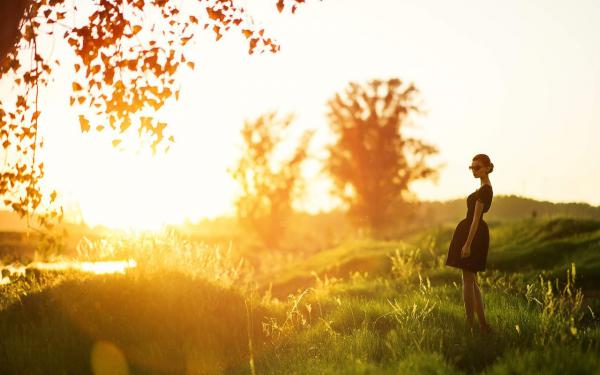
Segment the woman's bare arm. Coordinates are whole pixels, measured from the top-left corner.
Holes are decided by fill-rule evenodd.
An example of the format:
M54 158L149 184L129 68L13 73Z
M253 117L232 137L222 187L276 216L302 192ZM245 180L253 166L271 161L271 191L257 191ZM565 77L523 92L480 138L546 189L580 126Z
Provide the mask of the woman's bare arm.
M483 212L483 204L481 201L477 200L474 209L474 213L472 222L470 227L468 236L465 244L469 247L471 246L473 240L478 227L479 221L480 218Z

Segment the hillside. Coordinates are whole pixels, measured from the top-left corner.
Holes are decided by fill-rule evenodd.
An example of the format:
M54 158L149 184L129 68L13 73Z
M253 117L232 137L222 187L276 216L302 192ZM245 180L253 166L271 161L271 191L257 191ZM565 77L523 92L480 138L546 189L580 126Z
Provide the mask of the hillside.
M490 222L492 240L488 270L479 276L488 321L493 328L492 334L469 330L465 323L460 271L442 265L453 225L442 225L424 230L401 241L348 240L341 245L276 268L267 261L256 274L216 247L197 245L172 237L132 248L130 242L112 242L116 254L131 254L139 265L123 275L92 275L73 272L27 272L21 276L12 274L0 289L0 361L3 374L75 373L146 374L399 374L600 374L600 329L598 289L600 282L600 221L591 219L541 218ZM91 371L101 365L105 372Z
M491 220L509 220L529 218L533 215L542 216L552 216L600 219L600 206L595 206L585 203L558 203L547 201L543 201L512 195L496 195L493 201L493 208L485 216ZM415 215L414 220L425 221L429 224L434 224L457 220L465 216L466 204L464 198L444 201L422 201L408 205ZM221 237L231 235L230 230L235 221L232 217L221 217L213 219L204 219L194 223L188 221L180 227L184 231L197 234L205 237L217 235ZM339 223L345 216L340 212L318 214L296 213L292 219L296 225L302 226L317 221L319 226L335 222L343 226L343 230L347 230L348 223ZM0 232L26 231L26 221L13 212L0 210ZM335 233L328 233L329 237L340 237ZM86 227L82 223L77 223L77 226Z
M600 220L600 206L593 206L586 203L558 203L547 201L543 201L512 195L498 195L493 198L492 208L486 215L486 219L493 220L509 220L529 218L536 216L541 217L553 216L560 217L585 218ZM430 223L434 224L452 221L463 218L466 212L466 205L465 198L445 201L424 201L419 203L414 206L418 216L421 220L426 220Z
M562 277L565 269L569 268L571 263L576 264L578 281L583 288L594 289L600 288L600 220L550 217L507 221L489 221L490 231L490 249L488 257L488 272L520 273L526 279L532 280L539 274L555 277ZM402 253L409 254L413 249L412 262L418 262L421 269L428 270L435 269L430 272L432 279L448 281L454 279L458 282L458 271L447 267L438 268L444 262L454 227L448 223L416 233L402 241L357 241L347 242L335 248L317 253L298 263L293 264L264 281L263 287L268 288L270 283L274 295L283 296L314 284L318 277L346 277L353 272L367 272L371 275L386 275L392 271L392 257L397 249Z

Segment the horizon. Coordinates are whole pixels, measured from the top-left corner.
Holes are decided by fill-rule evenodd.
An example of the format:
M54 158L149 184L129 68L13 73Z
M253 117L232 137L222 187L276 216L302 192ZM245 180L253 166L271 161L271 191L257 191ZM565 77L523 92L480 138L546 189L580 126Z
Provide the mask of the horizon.
M186 217L180 223L167 223L155 228L139 228L115 226L107 225L102 223L96 224L89 223L76 217L70 218L66 216L63 220L63 224L78 225L85 225L89 230L106 229L113 231L128 231L141 232L162 230L170 226L197 225L207 221L214 221L222 219L231 220L236 220L235 213L231 213L207 217L201 217L194 220ZM586 202L576 201L555 201L541 200L530 197L511 194L496 194L493 199L516 199L530 201L534 201L535 203L557 205L579 205L588 206L593 209L600 209L600 205L592 205ZM6 231L6 227L14 229L18 227L20 231L26 225L26 218L20 218L17 213L6 209L0 209L0 231ZM314 216L325 215L333 213L344 213L343 209L339 207L335 207L329 210L313 212L302 210L295 210L294 213L297 214ZM412 201L409 203L426 204L460 202L465 198L454 198L439 200L420 200ZM6 214L11 222L5 222L6 217Z

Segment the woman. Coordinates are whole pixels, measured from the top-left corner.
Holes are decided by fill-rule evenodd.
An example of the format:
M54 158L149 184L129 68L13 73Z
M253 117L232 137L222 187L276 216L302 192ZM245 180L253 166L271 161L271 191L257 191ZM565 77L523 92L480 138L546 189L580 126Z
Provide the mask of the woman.
M477 272L485 270L489 243L489 229L483 218L483 213L489 210L493 195L492 187L488 176L493 170L493 164L488 156L484 154L478 154L473 158L470 167L474 177L480 179L481 187L467 197L467 213L466 218L459 222L455 229L449 248L446 265L462 269L463 279L463 295L468 327L472 330L474 326L474 310L477 315L481 330L485 332L491 332L491 327L486 321L483 308L483 303L480 289L477 283Z

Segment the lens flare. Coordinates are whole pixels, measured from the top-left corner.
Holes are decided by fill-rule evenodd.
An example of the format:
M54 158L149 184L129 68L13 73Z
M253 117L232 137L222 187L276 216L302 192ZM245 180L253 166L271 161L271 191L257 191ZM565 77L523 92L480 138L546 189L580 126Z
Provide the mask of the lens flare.
M92 373L95 375L129 375L129 370L128 365L124 355L118 347L112 343L107 341L97 341L92 348L91 357L91 363Z

